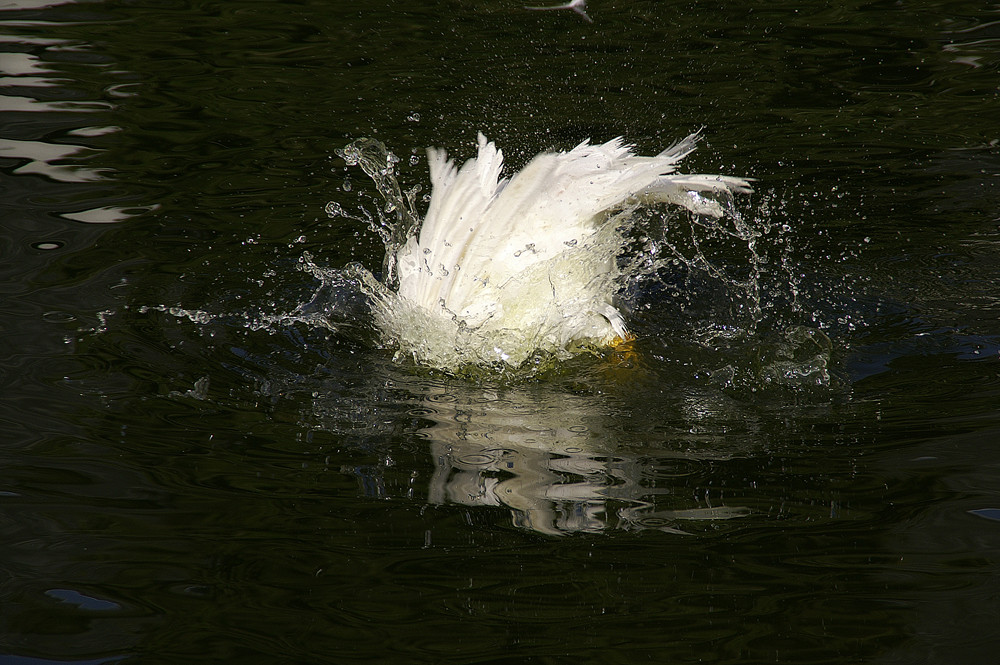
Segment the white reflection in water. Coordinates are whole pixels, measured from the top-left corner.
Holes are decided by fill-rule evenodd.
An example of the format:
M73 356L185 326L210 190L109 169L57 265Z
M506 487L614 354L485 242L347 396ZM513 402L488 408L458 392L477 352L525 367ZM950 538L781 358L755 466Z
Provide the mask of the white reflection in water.
M427 496L432 504L508 507L515 525L551 535L619 529L652 529L684 534L686 522L727 519L749 515L746 508L710 504L685 492L679 497L668 484L657 486L653 480L662 470L663 465L705 458L660 451L640 453L618 445L615 430L602 420L597 401L586 397L549 391L537 396L527 389L456 396L447 388L429 389L423 400L427 407L423 416L434 423L420 432L429 440L434 469Z
M0 77L0 85L12 85L27 86L50 85L50 79L42 78L27 78L39 74L49 73L53 71L35 55L27 53L11 52L4 54L0 62L0 72L15 78Z
M60 214L61 217L75 221L91 224L112 224L125 221L135 216L148 213L159 209L158 203L148 206L134 206L130 207L110 206L102 206L86 210Z
M65 4L69 4L76 0L0 0L0 10L14 10L41 9Z
M38 141L30 141L7 139L0 139L0 158L9 158L25 160L24 164L13 170L16 174L37 174L46 176L54 180L66 182L87 182L106 179L108 169L87 168L75 163L59 163L68 160L78 160L100 152L96 150L82 146L66 144L55 144Z
M106 102L96 100L78 101L65 100L51 101L45 101L27 97L3 95L0 99L0 111L34 112L45 113L51 112L55 113L62 112L85 112L104 111L113 109L112 105ZM31 82L37 87L43 84L42 79L31 77Z
M90 46L80 42L55 39L0 35L0 44L15 44L11 50L4 50L0 59L0 89L15 89L19 94L0 94L0 112L35 114L35 118L43 118L46 114L89 113L113 110L113 105L103 100L79 99L78 91L73 91L74 79L63 73L64 67L46 60L44 53L55 51L86 51ZM64 142L9 138L0 138L0 158L22 161L12 172L18 175L41 175L56 181L78 183L108 179L111 170L89 167L80 163L100 153L98 149ZM81 137L96 136L117 128L95 128L85 126L66 132ZM43 7L59 3L13 3L5 5L0 4L0 9ZM33 27L37 24L7 21L5 27ZM37 54L19 51L28 45L42 47Z
M404 496L419 501L424 487L428 504L507 510L514 526L550 535L653 529L675 534L699 533L716 528L718 521L749 516L749 507L728 504L722 489L710 488L709 468L745 456L756 443L740 437L719 437L717 426L696 433L688 422L670 434L663 427L653 440L629 427L648 417L614 405L606 390L584 395L553 384L479 386L461 381L408 376L370 366L365 371L365 387L331 384L327 390L315 391L304 419L310 429L325 430L341 441L353 441L363 450L380 451L377 463L341 467L341 472L357 477L364 495L380 499ZM733 417L732 411L720 406L720 413L708 418L706 425ZM281 393L285 389L270 383L261 394ZM428 454L433 469L427 477L421 457ZM673 415L684 419L683 409Z

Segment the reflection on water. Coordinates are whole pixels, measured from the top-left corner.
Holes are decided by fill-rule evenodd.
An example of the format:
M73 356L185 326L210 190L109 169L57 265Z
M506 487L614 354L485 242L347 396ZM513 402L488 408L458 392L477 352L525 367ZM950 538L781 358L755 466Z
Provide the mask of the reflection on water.
M711 504L711 498L676 496L668 482L659 486L650 479L667 477L672 460L657 456L641 456L616 445L613 431L601 424L599 400L549 393L541 397L515 389L501 395L487 391L478 397L461 399L441 388L424 396L427 418L435 423L420 432L431 442L429 452L435 467L427 497L433 503L452 503L471 506L503 506L510 509L514 525L549 534L651 528L682 534L684 521L726 519L746 515L747 509ZM683 463L676 471L683 474Z
M66 164L59 162L74 161L84 159L95 151L82 146L63 144L51 144L39 141L23 141L4 139L0 141L0 158L24 160L22 165L14 169L13 173L21 175L36 174L43 175L55 180L71 182L83 182L99 180L104 177L101 170L83 167L75 163Z
M620 427L606 421L604 400L541 386L527 387L477 388L452 382L406 380L400 377L391 382L408 405L407 415L420 421L412 434L427 442L426 452L433 466L426 484L426 500L431 504L506 508L515 526L551 535L620 529L629 530L654 529L681 535L705 526L708 522L747 516L748 508L728 505L724 497L712 492L697 493L684 486L675 486L670 480L688 476L702 463L729 458L732 453L714 449L666 450L637 447L622 440ZM359 477L368 495L385 497L392 494L382 476L395 463L390 455L374 467L348 469ZM318 416L327 424L342 418L344 409L337 396L315 400L311 420ZM362 416L370 433L387 414L374 410ZM406 494L412 497L412 483Z
M113 60L84 40L54 36L73 28L73 21L53 22L36 20L38 15L30 10L69 4L56 2L12 2L0 7L4 34L0 35L0 111L5 119L4 130L0 135L0 162L3 166L8 200L23 216L35 216L39 200L43 201L66 220L87 223L114 223L129 218L139 210L127 212L108 201L108 190L98 189L113 177L114 169L105 163L97 163L107 143L120 128L105 121L115 110L111 81L129 74L112 65ZM39 223L38 233L57 231L59 226L44 227Z

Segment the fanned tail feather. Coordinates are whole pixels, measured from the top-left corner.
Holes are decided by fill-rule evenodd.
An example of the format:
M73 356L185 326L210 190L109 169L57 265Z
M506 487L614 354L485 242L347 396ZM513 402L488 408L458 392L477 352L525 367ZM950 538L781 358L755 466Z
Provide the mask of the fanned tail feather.
M654 156L636 156L621 137L594 146L587 139L568 152L539 154L509 180L499 178L503 165L503 153L480 132L477 156L457 168L442 149L428 149L432 190L430 206L420 230L398 251L399 299L470 329L487 328L506 334L519 331L533 344L558 349L587 340L603 345L630 338L623 316L611 303L614 289L608 275L615 271L613 254L592 257L583 253L614 212L634 203L662 202L678 205L698 214L720 217L724 210L717 199L751 191L748 179L727 176L675 174L678 162L695 150L700 135L695 132ZM532 349L497 351L502 360L518 365Z

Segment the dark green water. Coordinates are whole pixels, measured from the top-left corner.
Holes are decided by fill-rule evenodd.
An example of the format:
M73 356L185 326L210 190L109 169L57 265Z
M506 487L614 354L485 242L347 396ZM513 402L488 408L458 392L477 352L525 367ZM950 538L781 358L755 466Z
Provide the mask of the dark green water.
M519 3L175 2L11 2L0 6L0 186L3 198L0 274L0 663L276 663L985 663L994 661L1000 639L1000 7L995 3L590 2L591 25L569 11L531 12ZM364 221L324 214L331 200L355 216L378 205L373 185L334 152L358 137L376 137L401 158L399 182L427 187L426 145L471 157L478 129L497 141L516 168L538 151L624 135L648 155L701 126L706 139L685 168L758 178L756 194L736 204L743 219L762 231L753 253L711 237L701 249L753 293L692 270L662 270L625 293L638 339L632 355L576 359L533 381L467 380L394 362L367 321L367 303L346 283L321 284L302 259L333 272L355 261L377 272L383 245ZM679 242L691 228L678 216L663 237Z

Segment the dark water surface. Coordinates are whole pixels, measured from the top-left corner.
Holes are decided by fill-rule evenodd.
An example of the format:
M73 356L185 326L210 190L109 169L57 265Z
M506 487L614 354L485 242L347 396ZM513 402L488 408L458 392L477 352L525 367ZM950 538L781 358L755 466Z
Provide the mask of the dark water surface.
M569 11L532 12L515 2L55 2L10 0L0 5L0 183L3 199L0 273L0 662L273 663L993 663L1000 638L1000 4L980 2L862 3L590 1L591 24ZM624 135L647 154L702 126L706 139L686 168L753 177L758 190L736 208L760 233L753 250L710 237L700 248L733 277L726 282L679 263L624 293L639 340L629 352L574 359L531 381L454 377L395 361L368 321L366 301L339 271L353 261L378 271L384 248L362 217L379 205L372 183L333 152L358 137L376 137L401 158L399 182L427 187L426 145L471 157L477 129L497 140L514 168L538 151ZM663 235L679 243L693 228L679 215ZM329 218L329 201L349 214Z

